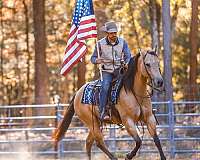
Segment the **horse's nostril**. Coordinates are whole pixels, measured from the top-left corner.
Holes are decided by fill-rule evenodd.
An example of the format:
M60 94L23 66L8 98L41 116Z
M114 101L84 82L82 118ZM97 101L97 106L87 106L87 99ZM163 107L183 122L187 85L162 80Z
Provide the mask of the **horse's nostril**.
M160 86L160 88L163 84L163 80L161 79L159 80L158 81L158 86Z

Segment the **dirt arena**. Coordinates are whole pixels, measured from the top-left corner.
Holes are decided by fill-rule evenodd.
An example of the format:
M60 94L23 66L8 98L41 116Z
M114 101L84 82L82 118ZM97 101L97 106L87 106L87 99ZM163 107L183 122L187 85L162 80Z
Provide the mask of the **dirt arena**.
M200 153L198 154L188 154L177 156L173 159L168 156L167 155L167 160L200 160ZM141 155L137 155L134 159L133 157L133 160L160 160L160 157L159 157L155 154L152 155L148 154L143 155L145 154ZM96 154L92 156L92 160L109 160L109 158L108 158L102 154ZM74 157L63 157L63 159L62 160L88 160L86 156L85 158L84 156L80 158L81 157L78 156ZM123 160L126 158L123 158L121 154L121 156L122 157L120 158L117 159L119 160ZM117 156L119 157L120 157L120 156Z
M8 158L8 156L4 157L1 157L0 155L0 160L28 160L26 159L33 160L88 160L86 156L87 155L79 155L77 154L73 156L66 155L59 159L46 157L30 156L16 156L13 158ZM167 160L200 160L200 153L196 153L198 154L184 154L177 156L173 159L168 156L167 155ZM151 154L153 155L147 154L141 154L143 155L138 155L132 160L160 160L159 156L156 154ZM105 155L101 154L93 154L92 156L92 160L110 160ZM118 155L118 160L123 160L126 159L122 156L124 156L124 154L122 155Z

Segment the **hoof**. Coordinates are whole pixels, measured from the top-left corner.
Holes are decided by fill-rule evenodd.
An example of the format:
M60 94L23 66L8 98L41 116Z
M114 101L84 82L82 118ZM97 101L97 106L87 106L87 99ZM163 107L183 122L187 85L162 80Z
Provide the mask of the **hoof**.
M166 157L162 157L161 160L166 160Z
M127 153L125 159L126 160L132 160L132 158L130 158L130 153Z

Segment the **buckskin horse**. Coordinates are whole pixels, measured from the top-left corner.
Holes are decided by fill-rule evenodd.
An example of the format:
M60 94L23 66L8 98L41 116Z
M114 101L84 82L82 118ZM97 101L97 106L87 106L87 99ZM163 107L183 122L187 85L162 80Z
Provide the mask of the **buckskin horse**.
M136 143L136 145L133 150L126 154L125 160L131 160L136 154L142 143L142 141L137 132L137 123L140 121L147 125L147 128L155 143L155 144L159 151L161 160L167 160L163 152L160 141L156 132L156 120L152 110L151 98L150 98L148 90L148 82L151 82L151 87L154 89L158 89L163 88L163 80L160 71L159 63L159 59L155 48L154 50L140 51L133 59L132 57L128 65L128 68L123 78L122 85L119 95L118 102L115 106L120 115L120 119L113 115L111 118L113 123L118 124L120 123L124 125L129 135L133 137ZM89 133L86 139L86 149L89 160L91 160L91 150L92 144L96 141L97 146L112 160L118 160L107 148L104 142L103 135L101 131L101 123L99 119L99 115L98 106L95 106L81 103L81 99L83 95L84 89L86 87L86 83L77 91L64 115L63 120L59 124L53 135L53 139L57 142L63 137L69 126L73 116L75 112L79 118L89 129Z

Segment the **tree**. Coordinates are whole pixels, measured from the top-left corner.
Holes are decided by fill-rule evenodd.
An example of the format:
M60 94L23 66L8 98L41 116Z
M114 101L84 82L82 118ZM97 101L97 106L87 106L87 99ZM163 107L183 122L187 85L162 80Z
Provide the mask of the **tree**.
M156 1L157 0L149 0L149 12L150 16L151 28L151 38L152 44L151 42L152 48L158 47L157 48L158 53L159 53L160 43L160 27L159 29L160 25L160 18L158 14L158 10L160 10L160 8L156 6L158 6L158 5ZM158 101L159 94L156 90L152 98L154 101Z
M188 83L189 88L189 92L190 94L188 95L189 100L196 100L197 96L197 62L198 44L198 10L199 0L193 0L191 1L192 9L191 21L190 30L190 60L189 69L190 67L189 76L189 85Z
M82 57L82 61L78 63L77 73L78 75L77 87L78 89L82 87L85 83L85 77L86 71L86 67L85 56L83 59Z
M45 52L46 44L45 23L45 0L33 0L33 13L34 27L34 31L35 43L34 41L35 47L35 103L37 104L41 104L48 103L48 73L46 61L46 56Z
M162 16L163 34L163 38L164 56L164 80L165 88L166 92L165 97L166 100L171 100L173 99L173 95L172 78L172 63L171 46L171 24L170 7L170 1L168 0L162 0Z
M1 79L0 86L0 91L1 89L0 96L0 100L1 98L0 104L4 104L4 97L3 99L4 91L4 86L3 88L4 84L4 80L3 75L4 77L3 73L4 75L3 66L3 54L4 38L4 34L3 27L4 29L3 22L3 16L2 11L3 5L2 7L2 3L0 0L0 19L1 17L0 22L0 27L1 25L0 30L1 35L2 39L1 37L0 50L1 48L0 53L0 77L1 75L0 81Z

